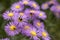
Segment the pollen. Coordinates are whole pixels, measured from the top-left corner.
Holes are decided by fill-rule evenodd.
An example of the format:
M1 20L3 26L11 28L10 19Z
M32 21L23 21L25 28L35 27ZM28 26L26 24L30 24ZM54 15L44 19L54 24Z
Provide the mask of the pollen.
M9 14L8 12L8 16L11 17L14 15L11 11Z
M35 9L37 6L34 2L32 5Z
M45 37L47 36L46 32L42 32L42 36Z
M24 29L26 30L30 28L30 26L25 26Z
M20 8L20 5L16 5L15 8L18 9Z
M42 24L39 22L37 22L37 26L40 26Z
M16 29L15 25L11 25L10 28L10 30L14 31Z
M21 16L23 16L25 14L21 12L20 15Z
M23 4L26 4L24 5L28 4L28 1L24 1Z
M30 32L32 36L36 36L37 35L35 31L32 31Z

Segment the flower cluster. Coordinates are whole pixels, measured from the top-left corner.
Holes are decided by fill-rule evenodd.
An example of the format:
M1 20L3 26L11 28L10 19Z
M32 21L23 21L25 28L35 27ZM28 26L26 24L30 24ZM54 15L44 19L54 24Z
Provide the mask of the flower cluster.
M41 7L43 10L46 10L50 8L50 9L54 14L57 18L60 18L60 4L56 1L58 0L52 0L48 1L42 4Z
M45 28L43 21L41 20L45 20L47 17L45 12L40 10L40 6L34 1L30 0L22 0L18 2L17 2L13 4L12 4L11 8L3 13L3 18L8 21L10 21L5 27L5 32L6 32L8 36L14 36L18 34L20 34L24 35L28 37L30 37L30 39L35 40L40 40L40 36L43 40L50 40L50 39L48 32L45 30L44 26ZM47 5L46 4L46 6L47 6Z

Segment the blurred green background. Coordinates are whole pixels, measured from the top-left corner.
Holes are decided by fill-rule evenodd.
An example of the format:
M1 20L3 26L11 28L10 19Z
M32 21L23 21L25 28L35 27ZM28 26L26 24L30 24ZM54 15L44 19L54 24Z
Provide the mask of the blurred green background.
M45 10L46 14L47 14L47 18L44 22L45 24L45 28L48 32L50 34L51 40L60 40L60 19L56 18L50 10L48 9L49 10ZM7 21L3 19L2 15L4 11L5 11L10 8L11 4L18 1L19 0L0 0L0 39L3 38L8 37L5 32L4 29L4 25L6 25ZM12 39L10 40L18 40L16 39L25 40L30 40L28 38L22 35L17 35L13 37L9 37ZM50 0L34 0L40 5L45 2ZM59 2L60 4L60 0L56 0Z

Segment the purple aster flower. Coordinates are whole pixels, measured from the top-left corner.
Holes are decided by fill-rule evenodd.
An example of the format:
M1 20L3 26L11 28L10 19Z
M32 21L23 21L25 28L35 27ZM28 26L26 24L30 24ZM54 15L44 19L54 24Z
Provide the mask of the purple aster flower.
M39 20L34 20L33 23L34 26L39 29L44 29L44 23Z
M5 32L10 36L16 36L14 35L19 34L20 30L19 32L19 28L17 28L17 24L13 23L15 22L11 22L5 26Z
M54 12L55 10L55 6L53 6L49 9Z
M40 7L36 2L32 1L30 1L28 5L34 9L35 9L39 10L40 8Z
M49 34L45 31L43 29L42 34L42 38L45 40L50 40Z
M47 1L45 4L44 2L41 6L42 9L45 10L49 8L49 5Z
M56 5L58 4L57 0L52 0L48 1L48 4L51 5L51 4Z
M51 38L50 39L49 35L46 30L42 29L39 30L42 31L37 34L41 36L39 37L42 37L43 40L50 40Z
M15 18L13 17L16 17L17 13L14 11L7 11L9 10L5 11L3 14L3 18L6 20L10 20Z
M41 11L37 11L36 15L37 17L43 19L44 21L47 17L45 12Z
M4 38L1 40L11 40L8 38Z
M38 12L35 12L38 10L30 9L26 9L24 13L26 14L28 18L35 18L36 16L34 15Z
M22 26L22 32L21 32L23 35L30 36L30 34L27 35L28 32L26 32L30 29L31 29L32 26L30 25L32 24L26 23Z
M38 35L37 32L38 32L37 29L32 26L33 28L30 29L29 33L31 37L30 38L34 40L40 40L37 35Z
M21 11L25 8L24 7L21 1L13 4L12 3L11 10L16 11Z
M54 12L60 12L60 5L55 5L51 7L50 10Z
M40 40L37 35L38 35L37 32L38 32L36 28L33 27L35 26L30 26L30 28L25 31L22 32L25 32L25 35L30 37L30 39L36 40Z
M19 26L21 26L26 23L28 19L26 15L25 16L24 12L18 12L18 14L15 18L14 22L17 24L19 24Z

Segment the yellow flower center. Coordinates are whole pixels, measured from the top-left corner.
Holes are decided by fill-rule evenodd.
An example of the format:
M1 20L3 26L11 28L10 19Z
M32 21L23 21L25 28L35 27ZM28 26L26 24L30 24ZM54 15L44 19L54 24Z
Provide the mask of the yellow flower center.
M39 22L37 22L37 26L40 26L42 24Z
M42 12L41 14L40 12L39 16L43 16Z
M23 4L26 4L24 5L28 4L28 1L24 1Z
M34 10L30 10L31 14L32 13L36 12Z
M16 5L15 8L18 9L20 8L20 5Z
M23 16L25 14L21 12L20 15L21 16Z
M35 9L37 6L34 2L32 5Z
M30 28L29 26L25 26L24 29L26 30Z
M44 3L44 8L48 7L48 6L47 2L45 5Z
M32 36L36 36L37 35L35 31L32 31L30 32Z
M10 28L10 30L14 31L16 28L14 25L11 25Z
M42 32L42 36L45 37L47 36L46 32Z
M8 16L11 17L14 15L11 11L9 14L8 12Z

